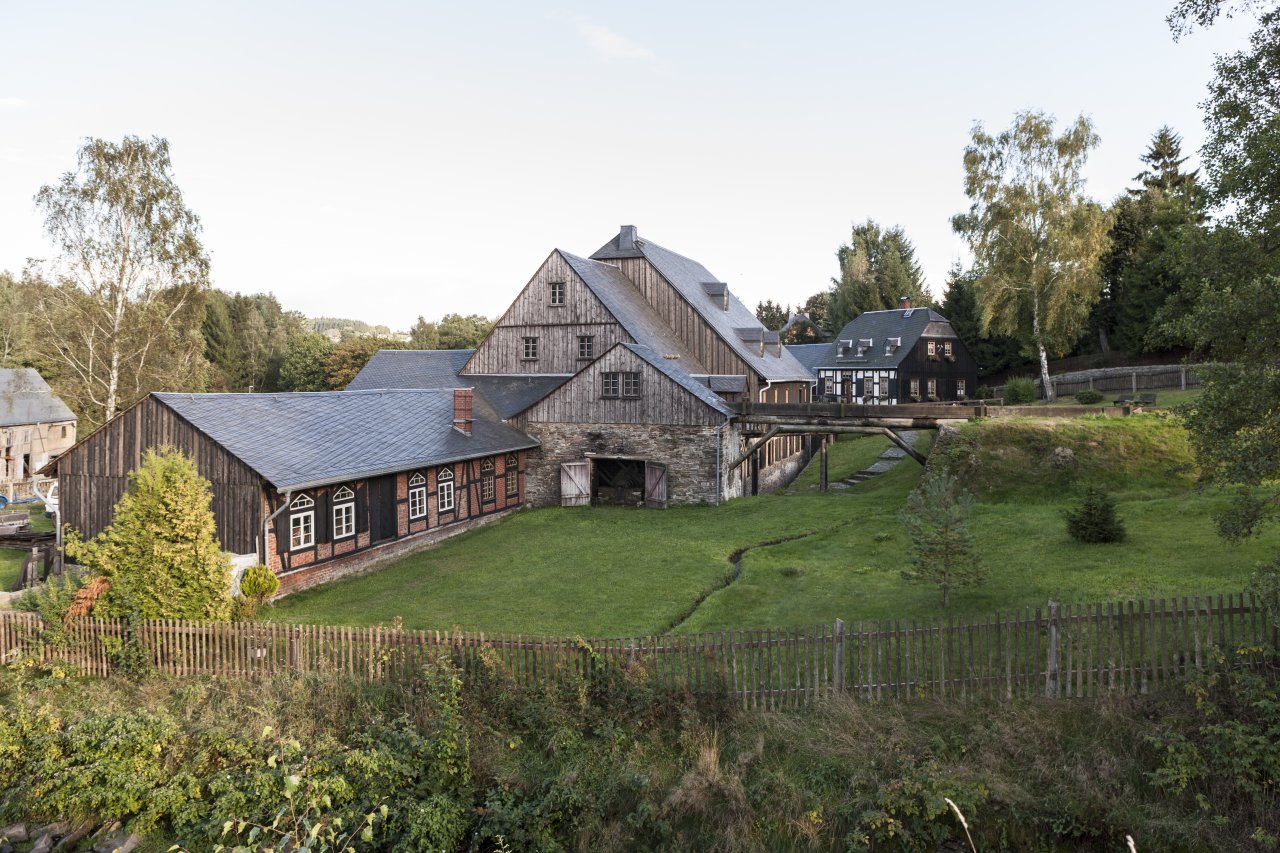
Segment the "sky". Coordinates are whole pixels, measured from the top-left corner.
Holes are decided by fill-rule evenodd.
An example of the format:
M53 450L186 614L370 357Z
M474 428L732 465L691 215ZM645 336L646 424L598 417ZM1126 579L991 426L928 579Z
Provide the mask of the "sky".
M32 196L75 166L76 150L86 137L161 136L170 140L174 177L201 221L215 286L232 292L274 292L285 308L408 329L418 315L500 314L554 248L588 256L629 223L653 241L700 261L751 308L764 298L794 305L831 284L838 246L867 218L906 229L934 295L941 299L948 269L967 254L949 219L965 208L961 155L976 121L992 132L1006 128L1018 110L1040 109L1065 121L1087 114L1102 138L1085 169L1088 193L1104 203L1131 185L1152 132L1169 123L1193 156L1203 140L1201 109L1215 54L1245 48L1250 21L1232 19L1174 42L1164 19L1173 0L870 2L405 2L19 2L0 0L0 269L14 271L52 251Z

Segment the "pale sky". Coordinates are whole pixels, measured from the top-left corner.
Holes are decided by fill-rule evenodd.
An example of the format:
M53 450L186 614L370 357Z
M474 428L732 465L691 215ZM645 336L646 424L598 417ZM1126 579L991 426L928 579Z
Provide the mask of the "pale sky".
M765 298L794 304L827 286L837 269L834 253L857 221L902 225L913 241L933 292L940 298L947 270L965 251L948 222L965 207L961 157L974 121L1002 130L1020 108L1041 108L1064 120L1089 114L1103 141L1086 166L1090 194L1106 202L1130 184L1152 132L1168 122L1193 156L1203 140L1201 109L1214 54L1246 47L1250 20L1228 21L1175 43L1163 19L1174 0L1118 0L874 3L343 2L0 2L0 269L14 270L51 252L31 197L72 167L84 137L163 136L170 140L175 177L202 224L216 287L237 292L274 291L285 308L407 328L418 314L501 313L554 247L587 256L629 223L643 236L703 263L751 307Z

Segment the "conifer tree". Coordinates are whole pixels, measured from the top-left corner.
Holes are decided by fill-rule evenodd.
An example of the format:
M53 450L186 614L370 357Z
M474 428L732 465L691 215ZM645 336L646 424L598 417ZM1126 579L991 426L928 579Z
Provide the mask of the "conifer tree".
M942 590L942 607L949 607L951 590L963 586L979 585L985 580L985 571L975 550L974 537L966 526L973 496L961 488L953 475L940 469L927 472L919 487L910 496L900 518L910 537L908 557L912 569L902 572L904 579L914 582L935 584Z
M94 616L222 620L230 615L230 561L218 543L209 482L200 476L193 461L173 447L145 451L141 466L130 474L128 489L116 504L111 524L96 539L86 542L69 535L66 555L110 582L110 587L96 599Z

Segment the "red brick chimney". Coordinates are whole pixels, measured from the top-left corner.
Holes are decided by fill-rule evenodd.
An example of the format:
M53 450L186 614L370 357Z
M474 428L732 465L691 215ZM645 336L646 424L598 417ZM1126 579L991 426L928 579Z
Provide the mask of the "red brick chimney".
M472 435L473 388L456 388L453 393L453 427L466 435Z
M912 308L912 300L910 296L901 296L899 300L900 308L904 310Z

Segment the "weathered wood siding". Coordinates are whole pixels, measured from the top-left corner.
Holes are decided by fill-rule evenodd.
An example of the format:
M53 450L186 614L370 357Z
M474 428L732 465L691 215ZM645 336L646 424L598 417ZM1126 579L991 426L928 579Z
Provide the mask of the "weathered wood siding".
M193 458L201 475L211 482L218 539L225 550L239 554L255 552L261 529L261 493L263 482L259 475L153 397L147 397L103 426L58 459L57 472L59 483L62 520L86 537L96 536L111 520L114 506L127 487L129 472L139 467L144 451L170 444Z
M462 370L462 374L573 374L591 360L578 358L578 337L585 334L593 337L594 355L598 356L618 342L633 342L620 325L571 268L558 251L552 253L534 275ZM563 282L565 287L564 305L551 305L550 296L552 282ZM536 360L524 359L524 337L538 337L538 356Z
M717 425L724 422L725 417L633 353L622 347L616 347L524 413L526 424L539 422L655 424L684 425ZM603 398L601 394L601 374L606 371L637 372L641 374L641 392L639 398Z
M633 283L662 320L666 323L710 374L746 374L749 394L754 400L760 383L755 370L739 357L720 335L678 291L644 257L603 261L619 267Z
M976 397L977 365L962 342L956 337L926 335L921 337L906 358L901 362L899 395L903 401L910 401L910 381L917 378L920 383L920 395L922 400L927 397L927 383L930 378L937 380L939 401L958 400L956 380L961 379L966 383L966 398ZM954 362L947 362L941 352L942 345L948 341L952 342ZM933 341L939 354L936 360L928 359L928 341Z

